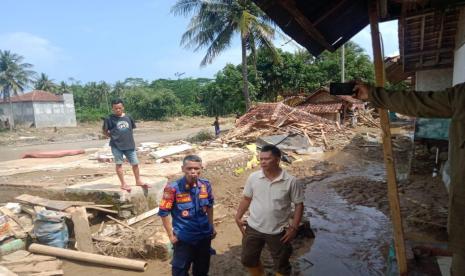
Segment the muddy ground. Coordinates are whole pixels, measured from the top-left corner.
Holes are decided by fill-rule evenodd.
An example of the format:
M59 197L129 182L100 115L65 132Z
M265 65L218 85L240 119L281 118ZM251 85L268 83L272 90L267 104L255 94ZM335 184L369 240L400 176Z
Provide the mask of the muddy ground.
M315 240L301 239L297 240L295 246L301 250L293 254L292 263L295 275L384 275L386 268L386 258L392 238L387 191L381 145L374 143L367 145L360 135L369 132L373 135L379 135L379 129L361 127L354 130L349 143L331 152L304 157L290 165L284 164L285 168L298 177L300 183L306 187L305 198L305 216L309 219L316 236ZM439 242L447 240L446 228L447 214L447 193L441 181L431 177L433 162L430 155L419 146L416 151L409 180L401 182L399 186L402 213L407 239ZM234 221L234 216L246 178L254 170L250 170L238 176L211 174L204 175L212 181L218 212L214 213L218 220L217 228L218 235L212 244L218 254L212 257L210 275L247 275L240 262L241 242L241 235ZM169 261L156 261L150 260L148 270L143 273L93 266L76 262L65 261L64 270L66 275L113 275L117 276L130 275L170 275ZM68 173L90 178L110 172L82 171ZM268 256L262 261L270 274L271 260ZM33 174L23 175L24 179L42 177ZM73 178L68 175L60 175L66 181Z

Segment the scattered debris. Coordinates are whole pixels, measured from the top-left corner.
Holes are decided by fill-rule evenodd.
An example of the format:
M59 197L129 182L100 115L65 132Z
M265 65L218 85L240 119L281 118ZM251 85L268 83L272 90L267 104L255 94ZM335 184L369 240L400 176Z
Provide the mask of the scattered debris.
M37 205L56 210L62 211L70 207L75 206L84 206L92 205L96 204L92 202L68 201L64 201L54 200L45 199L37 196L33 196L26 194L24 194L17 197L16 198L18 201L34 205Z
M157 150L158 151L151 152L150 154L153 158L157 159L172 155L180 153L192 149L192 146L189 144L182 144L180 145L170 146L166 148Z
M331 149L339 145L343 145L349 141L349 130L342 128L335 122L324 118L287 105L283 103L263 103L252 108L238 120L234 129L224 136L223 141L230 144L237 145L242 145L246 143L253 142L261 137L276 135L299 136L304 137L301 149L310 146L324 146L326 150Z

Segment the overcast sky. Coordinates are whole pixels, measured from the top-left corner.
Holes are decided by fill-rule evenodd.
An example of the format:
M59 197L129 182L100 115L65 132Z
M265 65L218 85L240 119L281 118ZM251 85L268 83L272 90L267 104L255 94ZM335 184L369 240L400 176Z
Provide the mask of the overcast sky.
M85 82L102 80L113 83L118 80L123 80L128 77L139 77L150 80L161 78L175 78L175 72L185 73L182 77L211 77L227 63L240 64L241 53L238 36L232 46L217 58L214 63L205 67L198 67L205 51L194 52L190 49L184 49L179 44L181 35L185 30L190 18L176 17L170 13L170 9L175 1L157 0L140 0L136 1L118 0L108 1L86 0L73 1L53 0L3 0L0 30L0 50L10 50L25 57L25 61L33 64L36 72L44 72L57 82L71 78ZM380 24L386 55L398 55L397 21ZM352 39L359 44L372 56L369 28L365 28ZM284 48L288 51L294 51L296 47L289 43ZM283 41L276 41L278 47Z

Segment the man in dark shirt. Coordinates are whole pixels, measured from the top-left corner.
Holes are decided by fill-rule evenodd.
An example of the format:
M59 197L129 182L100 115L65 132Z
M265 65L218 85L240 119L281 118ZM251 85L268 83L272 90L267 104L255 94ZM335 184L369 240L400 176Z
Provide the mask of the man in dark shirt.
M104 121L103 130L105 136L110 137L110 143L116 166L116 172L121 184L121 189L131 192L130 186L125 181L122 166L124 162L124 157L125 155L128 161L132 166L132 168L136 181L136 185L145 188L149 188L148 185L143 183L140 177L138 163L139 163L135 149L135 144L133 134L133 129L136 128L136 124L132 118L124 113L124 107L122 99L112 100L112 108L113 114L107 117Z
M218 137L220 133L220 126L218 116L217 117L216 115L215 120L212 125L213 127L214 125L215 132L215 136Z

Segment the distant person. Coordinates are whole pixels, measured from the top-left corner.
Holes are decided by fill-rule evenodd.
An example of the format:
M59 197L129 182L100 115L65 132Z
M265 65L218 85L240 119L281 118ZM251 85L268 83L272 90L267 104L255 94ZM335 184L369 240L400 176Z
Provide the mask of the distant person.
M140 177L137 154L135 148L135 143L133 135L133 131L136 127L135 121L128 115L124 113L124 105L121 99L112 100L112 114L105 119L102 127L104 135L110 138L110 144L116 167L116 172L120 181L121 189L131 193L131 187L126 183L122 166L124 162L124 155L132 166L132 168L136 182L136 186L140 186L147 190L151 186L144 184Z
M215 120L212 125L213 127L214 125L215 135L217 138L220 134L220 125L218 115L217 117L216 115Z
M280 167L281 152L275 145L266 145L260 151L260 162L261 170L253 173L248 178L243 191L243 198L239 205L235 218L237 224L243 235L241 260L243 265L248 268L250 275L264 275L264 270L260 260L261 251L266 244L273 258L275 275L291 275L291 266L289 260L292 253L291 241L296 237L298 228L302 218L304 206L303 202L304 198L302 186L296 183L296 178ZM295 206L293 222L289 224L292 202ZM250 214L246 222L241 219L249 208Z
M235 124L238 122L241 116L240 113L236 113L235 122Z
M451 269L451 275L465 275L465 158L465 83L458 84L451 88L440 91L419 92L417 91L387 91L383 88L375 87L362 83L358 83L354 89L357 98L361 100L369 101L376 107L387 109L394 112L414 117L435 118L451 118L451 122L449 132L449 157L451 176L449 192L449 215L448 219L449 247L453 254Z
M159 214L166 232L174 248L172 263L172 276L182 276L189 275L189 271L192 264L192 271L194 276L204 276L208 275L210 263L210 256L213 251L211 248L211 240L215 238L216 234L213 222L213 207L214 201L211 185L207 179L200 178L202 167L202 162L201 158L195 155L188 155L183 160L182 170L184 176L165 187L162 199L159 208ZM171 214L172 222L168 219Z
M351 107L350 108L350 112L351 110L350 117L351 123L351 127L355 128L357 125L357 115L358 117L357 109L353 106Z

